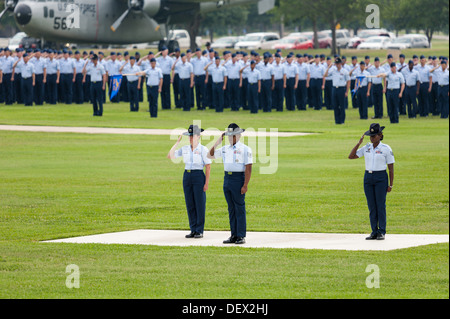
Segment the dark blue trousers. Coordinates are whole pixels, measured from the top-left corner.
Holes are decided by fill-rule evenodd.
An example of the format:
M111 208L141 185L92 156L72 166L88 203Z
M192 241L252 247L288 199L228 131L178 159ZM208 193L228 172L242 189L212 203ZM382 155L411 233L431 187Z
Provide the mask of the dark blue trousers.
M129 102L128 87L128 81L127 77L123 77L119 93L120 99L120 101L125 102Z
M212 91L213 83L212 76L210 75L208 75L208 82L206 86L205 93L205 106L210 108L211 110L213 107L213 103L212 98L213 100L213 95Z
M12 105L14 102L14 92L13 86L14 82L11 81L12 73L7 73L9 74L3 74L3 85L5 97L5 104L8 105Z
M133 112L138 112L139 110L139 91L137 87L138 87L138 80L137 80L133 82L127 81L127 85L128 97L130 104L130 111Z
M243 108L243 110L249 110L248 103L247 95L248 93L248 79L244 78L243 77L242 83L242 87L240 91L241 92L241 96L240 101L241 101L241 105Z
M245 199L245 195L241 195L241 190L244 185L245 181L245 173L234 173L230 174L226 172L225 173L223 189L224 193L228 206L229 218L231 231L231 235L237 237L246 237L246 218Z
M367 96L368 88L369 87L365 86L359 88L356 94L357 96L357 100L356 98L357 104L359 109L360 119L364 120L368 119L368 98Z
M399 106L400 100L399 96L400 92L400 89L388 89L386 94L388 109L388 113L390 118L390 122L393 123L399 123Z
M286 87L285 91L286 105L286 109L290 111L294 111L295 110L296 100L295 80L295 79L296 78L286 79Z
M44 100L45 90L43 80L43 74L36 74L35 77L34 96L33 94L34 101L36 105L42 105L44 104Z
M32 106L33 104L34 89L33 86L33 80L30 76L30 78L21 78L21 87L22 99L24 102L25 106Z
M72 104L73 100L73 74L69 73L70 74L61 74L60 77L62 100L65 104Z
M213 83L213 105L216 111L220 113L223 112L224 108L224 89L223 91L224 84L223 82L219 82L217 83Z
M449 95L448 97L449 91L449 85L445 85L443 86L439 86L439 98L438 96L439 103L439 107L441 114L441 118L446 119L449 117Z
M155 118L157 118L158 110L158 103L159 87L157 86L148 86L147 84L147 92L149 104L150 117Z
M261 83L261 103L260 107L262 108L263 112L271 112L272 110L272 80L262 80Z
M84 98L83 79L83 74L81 73L77 73L75 82L73 84L73 102L75 102L77 104L83 104L84 102Z
M204 110L205 108L206 99L205 93L206 95L206 86L205 81L206 77L205 75L201 75L199 76L195 76L195 93L197 109L200 110Z
M258 87L258 83L248 83L247 98L248 102L248 106L251 111L251 113L255 114L258 113L259 107L259 100Z
M420 88L418 99L418 112L422 118L428 116L429 112L429 95L428 91L429 87L429 82L425 82L421 83Z
M336 124L344 124L345 122L346 117L345 108L345 94L347 87L333 87L332 92L332 101L334 109L335 121Z
M372 174L368 172L365 173L364 182L364 189L367 200L369 210L370 214L370 222L372 231L372 235L382 234L385 235L386 233L386 200L388 185L389 187L388 175L386 171L381 171L379 172L373 172Z
M22 78L20 73L16 73L14 77L14 84L13 82L14 90L14 97L15 101L19 104L23 104L24 103L23 99L22 90L22 84L21 80Z
M280 79L282 80L276 80L275 83L275 88L272 92L272 95L273 107L279 112L283 111L284 105L284 99L285 93L284 84L284 80ZM293 94L293 86L292 88L292 96ZM295 107L295 101L294 103L294 109ZM286 91L287 93L287 88Z
M305 80L299 80L298 85L296 92L296 101L297 109L300 110L306 110L306 106L308 97L308 90L306 86L307 81Z
M331 110L333 109L332 104L332 90L333 86L332 85L333 81L331 80L326 80L325 85L324 100L324 104L327 110Z
M57 78L57 74L47 74L46 84L46 88L48 96L47 103L54 105L57 103L58 86L56 82Z
M409 86L411 87L406 87L404 92L403 99L407 105L408 115L409 118L415 118L417 113L417 96L416 94L417 90L417 86Z
M227 86L227 93L229 97L230 106L232 111L239 111L240 107L241 107L240 102L240 89L239 87L240 79L228 79Z
M175 107L178 108L182 108L180 101L180 78L178 73L177 72L174 76L173 87L174 95Z
M432 113L432 115L436 116L440 115L440 111L438 108L438 88L439 86L437 82L434 82L432 85L432 90L430 94L429 93L430 102L429 100L430 113Z
M311 79L310 84L311 90L311 94L310 107L314 107L315 110L321 110L322 106L322 79Z
M379 119L383 118L384 111L383 108L384 108L383 103L384 98L383 93L383 85L381 84L374 84L372 85L373 97L373 102L374 106L375 118Z
M161 95L162 107L164 109L171 109L171 97L170 90L171 80L171 76L169 75L163 75L163 83ZM187 100L181 103L185 102L183 106L185 108L189 108L190 111L190 107L191 95L189 91L189 93L184 92ZM190 85L188 85L188 90L190 91ZM180 84L181 86L181 82L180 80Z
M103 82L91 82L91 97L93 105L93 114L96 116L102 116L103 114L103 91L102 86L103 88Z
M206 178L204 172L201 170L193 170L191 171L185 171L183 178L183 186L185 197L186 206L187 210L190 228L191 232L195 232L203 235L205 223L206 199L206 194L203 189L204 187Z
M190 111L191 103L191 90L190 86L191 80L190 78L186 79L181 79L181 77L179 82L180 88L180 105L183 109L183 111ZM164 95L162 92L161 94L162 100ZM164 82L163 84L163 92L164 90ZM166 107L165 109L170 109L170 107L168 108ZM166 102L167 104L167 99Z

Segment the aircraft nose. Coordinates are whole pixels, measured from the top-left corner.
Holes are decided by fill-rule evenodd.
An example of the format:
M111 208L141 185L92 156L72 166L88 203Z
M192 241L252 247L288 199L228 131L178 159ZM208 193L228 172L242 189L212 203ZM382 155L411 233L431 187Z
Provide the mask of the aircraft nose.
M16 7L14 11L14 15L17 23L23 26L28 24L31 20L32 16L32 12L30 6L26 4L21 4L19 3Z

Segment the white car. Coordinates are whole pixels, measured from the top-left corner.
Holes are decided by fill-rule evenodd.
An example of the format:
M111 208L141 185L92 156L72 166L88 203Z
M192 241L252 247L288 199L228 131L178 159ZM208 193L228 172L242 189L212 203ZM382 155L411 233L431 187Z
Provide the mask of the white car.
M252 34L247 34L242 40L235 44L235 49L239 50L240 49L249 49L258 50L262 49L266 47L268 42L272 43L268 45L273 45L273 41L277 41L280 39L278 34L276 33L250 33Z
M387 47L391 42L392 41L389 37L381 36L374 36L376 37L371 37L366 40L357 47L358 50L382 50L387 49Z
M233 49L236 43L238 42L239 38L237 37L223 37L213 42L211 46L212 49L226 49L228 48Z
M390 49L401 50L415 48L430 48L430 46L428 40L426 36L414 34L409 34L411 35L406 35L398 38L394 40L391 44L389 44L387 48Z
M389 37L393 40L395 38L395 34L391 33L384 29L368 29L366 30L362 30L358 32L358 35L350 39L349 44L348 42L347 48L352 49L356 49L361 43L365 42L368 38L376 36L384 36Z
M349 43L351 38L350 33L347 29L339 29L341 30L336 30L336 43L339 48L346 48ZM332 38L332 31L330 30L325 30L320 32L325 33L331 38Z

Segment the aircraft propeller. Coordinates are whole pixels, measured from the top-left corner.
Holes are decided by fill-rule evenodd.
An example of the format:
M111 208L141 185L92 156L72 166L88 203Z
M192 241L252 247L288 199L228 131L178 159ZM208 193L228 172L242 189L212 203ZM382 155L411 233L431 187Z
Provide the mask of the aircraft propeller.
M114 33L119 28L123 21L128 15L132 10L141 13L157 27L156 23L143 9L144 4L144 0L129 0L128 3L128 8L114 23L111 27L111 29Z
M18 0L5 0L5 8L0 14L0 20L2 19L5 13L9 11L12 12L14 11L15 7L17 4Z

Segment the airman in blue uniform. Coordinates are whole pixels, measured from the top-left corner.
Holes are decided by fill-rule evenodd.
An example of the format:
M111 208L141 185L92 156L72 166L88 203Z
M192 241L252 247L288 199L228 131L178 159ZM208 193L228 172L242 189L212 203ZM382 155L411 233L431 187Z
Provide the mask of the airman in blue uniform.
M169 153L168 158L172 160L182 157L185 165L185 170L183 178L183 186L187 211L191 233L185 236L188 238L194 238L198 239L203 238L205 223L206 201L206 192L209 187L210 171L212 162L208 155L208 149L204 146L200 144L200 138L201 134L204 130L195 125L191 125L186 133L180 136L178 140ZM177 148L183 136L189 136L190 141L190 145L185 146L177 150Z
M364 189L370 213L370 222L372 231L367 240L384 240L386 233L386 201L387 193L392 192L394 180L394 167L395 159L391 148L387 145L381 142L384 138L383 133L384 127L380 127L379 123L373 123L368 131L364 134L356 146L354 147L349 156L351 160L365 157L366 171L364 179ZM364 140L365 136L370 136L371 143L361 148L360 147ZM386 170L387 166L389 171L389 179Z
M225 174L223 188L224 193L228 206L229 217L231 232L231 237L223 242L225 244L245 244L246 232L247 228L246 215L245 199L251 177L253 161L252 149L240 142L241 136L245 131L236 124L232 122L227 130L215 144L208 154L209 159L222 158L224 165ZM216 148L221 145L225 135L229 140L230 144L218 149Z
M408 118L416 118L417 110L418 112L417 105L417 97L419 94L421 85L420 76L418 72L414 67L414 62L411 60L408 65L408 69L401 71L405 78L405 93L403 99L407 106L408 112Z

